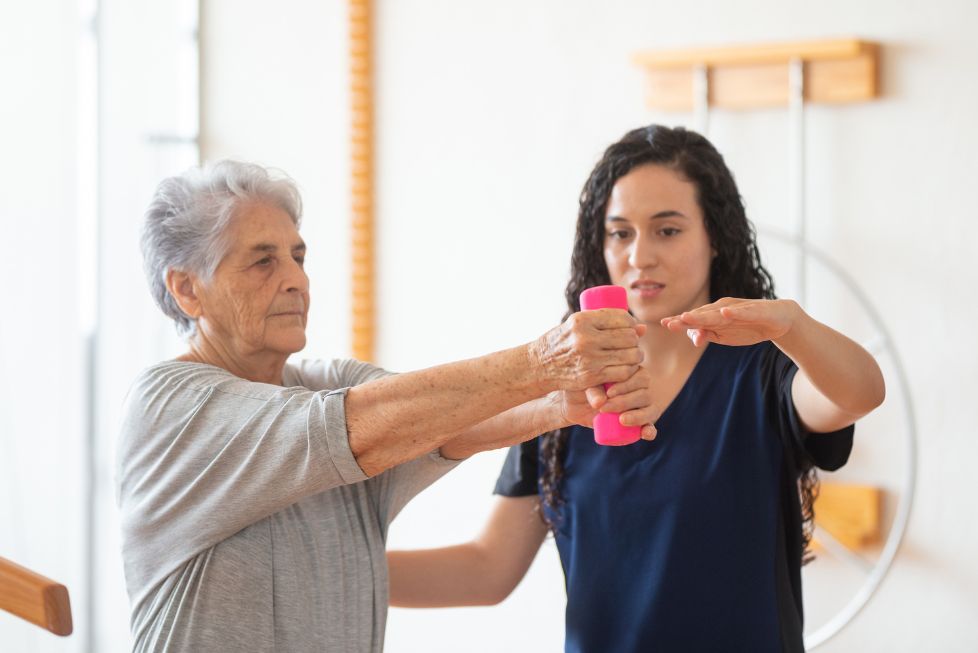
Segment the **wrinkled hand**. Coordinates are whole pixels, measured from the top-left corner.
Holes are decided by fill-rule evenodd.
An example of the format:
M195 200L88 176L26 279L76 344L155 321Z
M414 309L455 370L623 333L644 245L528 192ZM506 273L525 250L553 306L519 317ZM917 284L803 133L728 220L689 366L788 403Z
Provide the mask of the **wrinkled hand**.
M646 440L653 440L657 433L653 423L661 416L661 411L656 405L652 395L650 374L642 366L629 379L613 385L606 391L600 386L588 388L584 391L559 391L551 394L552 400L559 403L562 416L568 422L592 428L594 417L600 412L609 412L620 413L620 422L626 426L642 426L641 437Z
M548 388L562 390L582 390L605 383L625 381L638 371L643 355L637 344L648 327L639 323L627 311L620 309L602 309L574 313L568 319L539 338L530 347L531 364L540 367Z
M795 301L786 299L775 300L723 298L715 302L675 316L663 318L660 323L671 331L678 332L685 330L695 346L699 347L711 342L725 345L742 346L779 338L787 334L803 311Z

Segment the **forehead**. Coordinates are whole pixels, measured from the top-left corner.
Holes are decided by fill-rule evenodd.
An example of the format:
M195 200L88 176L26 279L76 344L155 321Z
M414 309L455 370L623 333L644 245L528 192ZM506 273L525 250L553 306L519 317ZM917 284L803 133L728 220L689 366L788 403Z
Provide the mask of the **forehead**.
M676 171L661 165L647 164L635 168L617 180L610 195L605 217L643 217L627 215L634 212L653 214L665 210L678 211L686 215L700 215L696 186Z
M301 239L289 214L281 208L267 203L251 202L238 207L228 225L227 232L232 249L249 249L260 242L286 247L292 247L301 243Z

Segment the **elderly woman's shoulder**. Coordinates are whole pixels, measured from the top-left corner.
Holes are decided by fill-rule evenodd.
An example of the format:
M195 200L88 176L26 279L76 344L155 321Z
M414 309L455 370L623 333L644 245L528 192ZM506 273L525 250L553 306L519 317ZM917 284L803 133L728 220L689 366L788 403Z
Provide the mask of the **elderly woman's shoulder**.
M176 384L190 388L207 388L212 387L214 383L235 378L233 374L222 368L208 364L176 360L167 360L152 365L142 370L134 381L133 386L149 386L172 385Z
M316 391L330 391L353 386L390 375L388 371L371 364L353 359L306 359L287 363L283 371L282 387L250 381L239 377L220 367L202 363L173 360L164 361L144 369L133 383L132 390L143 396L152 396L160 390L179 390L191 392L216 392L266 400L270 395L287 394L298 389Z
M327 391L350 387L391 375L388 371L372 364L350 358L342 359L306 359L288 363L283 373L283 385L288 386L298 386L316 391L327 390Z
M279 386L253 382L237 376L223 368L208 364L175 360L161 362L144 369L135 379L129 391L128 402L146 404L159 400L171 401L179 397L190 399L197 395L226 395L262 401L266 401L287 390Z

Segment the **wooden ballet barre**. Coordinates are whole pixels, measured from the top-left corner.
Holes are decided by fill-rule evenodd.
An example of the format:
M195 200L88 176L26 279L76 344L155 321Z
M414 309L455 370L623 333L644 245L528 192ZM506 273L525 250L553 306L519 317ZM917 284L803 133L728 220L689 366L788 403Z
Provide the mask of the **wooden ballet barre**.
M69 596L65 586L0 556L0 609L9 612L57 635L66 636L72 633L73 628Z

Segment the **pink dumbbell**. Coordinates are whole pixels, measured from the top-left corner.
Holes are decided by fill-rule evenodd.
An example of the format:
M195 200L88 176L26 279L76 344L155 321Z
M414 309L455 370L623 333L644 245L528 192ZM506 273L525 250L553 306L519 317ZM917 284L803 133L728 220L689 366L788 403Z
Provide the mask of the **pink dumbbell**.
M632 444L641 438L641 426L624 426L620 422L618 413L599 413L594 419L593 424L595 441L600 445L618 446ZM593 310L605 308L617 308L628 310L627 295L624 287L611 285L593 287L583 291L580 296L580 305L582 310ZM615 384L604 384L606 392Z

